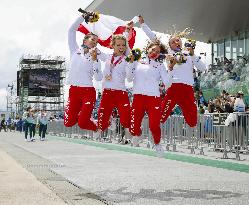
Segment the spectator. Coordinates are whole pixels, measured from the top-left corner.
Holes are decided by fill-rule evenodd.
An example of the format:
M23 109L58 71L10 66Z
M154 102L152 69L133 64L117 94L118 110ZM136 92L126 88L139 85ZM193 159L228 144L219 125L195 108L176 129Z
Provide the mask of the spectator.
M44 110L40 110L42 111L38 114L37 121L38 126L39 124L39 136L41 141L44 141L45 140L45 136L47 129L47 125L50 118L50 113L48 113Z
M225 110L224 111L228 113L232 113L233 111L233 106L231 105L231 101L230 103L228 99L225 100L224 108Z
M201 91L199 91L199 105L203 105L208 106L208 104L205 99L203 95L203 92Z
M234 111L237 112L245 112L245 107L246 107L243 99L244 95L245 94L241 91L240 90L237 94L236 101L235 99L234 106Z
M12 123L12 119L9 117L6 122L7 126L7 130L8 128L11 133L12 128L11 127Z
M208 107L208 112L210 113L214 113L215 109L215 106L212 100L209 100Z
M203 105L200 105L199 108L199 114L204 114L205 112L205 108L204 110Z
M18 131L22 132L23 130L23 122L22 118L20 118L17 123L17 131Z
M31 107L28 107L26 111L24 112L23 117L25 124L25 141L33 141L33 129L32 125L33 127L32 121L33 123L33 118L32 116L33 114L31 110ZM30 137L29 139L27 138L28 132L30 133Z
M36 128L37 118L37 110L31 110L31 119L32 117L31 124L32 122L31 127L32 136L31 141L35 141Z
M1 121L0 132L3 128L6 133L7 131L5 119L2 119Z
M220 98L218 98L214 100L215 112L224 113L224 108L222 104L222 102Z

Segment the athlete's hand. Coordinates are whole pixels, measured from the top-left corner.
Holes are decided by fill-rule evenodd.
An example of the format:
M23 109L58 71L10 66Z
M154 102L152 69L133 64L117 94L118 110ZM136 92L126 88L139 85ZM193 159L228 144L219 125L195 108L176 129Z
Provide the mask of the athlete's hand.
M128 56L128 58L131 60L128 62L133 63L135 59L135 58L133 54L131 52Z
M143 16L139 15L138 18L139 16L139 23L140 25L144 23L144 19Z
M194 49L191 47L188 48L188 49L190 56L193 56L194 54Z
M96 47L93 49L91 49L90 54L92 58L93 61L96 61L97 59L97 48Z
M169 62L168 67L170 71L172 71L174 66L177 62L177 59L172 55L167 55L166 58L167 61Z
M134 22L132 21L130 21L126 26L126 31L129 33L134 26Z

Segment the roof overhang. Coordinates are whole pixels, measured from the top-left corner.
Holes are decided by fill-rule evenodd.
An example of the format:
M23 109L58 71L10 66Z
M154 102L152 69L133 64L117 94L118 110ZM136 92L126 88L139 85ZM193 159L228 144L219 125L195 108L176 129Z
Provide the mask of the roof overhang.
M249 29L249 0L94 0L93 3L88 6L87 10L94 10L104 14L115 16L124 20L128 20L139 14L143 15L146 22L152 29L159 32L168 33L172 29L172 25L176 25L177 30L182 30L188 27L195 29L191 37L203 42L213 42L226 37L237 35L239 31L244 31Z

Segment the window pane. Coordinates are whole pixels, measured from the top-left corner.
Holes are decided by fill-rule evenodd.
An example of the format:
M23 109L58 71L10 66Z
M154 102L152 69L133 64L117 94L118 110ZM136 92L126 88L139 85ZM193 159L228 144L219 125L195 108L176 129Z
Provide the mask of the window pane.
M249 31L247 31L246 34L246 54L249 55Z
M218 45L218 56L220 57L224 57L224 42L219 42Z
M237 37L233 37L232 40L231 44L232 42L231 46L232 44L232 57L233 59L237 59L237 40L238 38Z
M217 57L217 43L213 43L213 60L214 64L216 61L215 60Z
M227 39L225 42L225 56L227 59L231 59L231 43L230 39Z
M244 33L242 33L239 35L238 46L238 51L237 52L238 56L243 56L245 52L244 49Z

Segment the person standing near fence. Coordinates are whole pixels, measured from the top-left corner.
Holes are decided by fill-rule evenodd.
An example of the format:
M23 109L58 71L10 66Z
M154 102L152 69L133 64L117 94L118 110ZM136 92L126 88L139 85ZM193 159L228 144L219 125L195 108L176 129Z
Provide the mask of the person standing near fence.
M97 50L96 48L98 40L98 36L92 33L88 33L84 38L80 49L76 41L76 32L81 23L84 21L84 16L79 16L69 29L68 34L68 41L70 53L71 66L70 67L67 82L70 86L69 91L69 95L67 104L65 108L64 121L64 125L67 127L72 127L78 122L79 128L84 129L96 131L98 126L91 119L92 112L95 104L96 98L96 92L93 86L93 75L96 81L102 81L102 76L101 65L97 58Z
M29 106L23 114L23 118L25 125L24 124L25 137L25 141L26 141L30 142L32 139L32 120L33 120L32 116L31 107L30 108ZM30 135L30 137L28 140L27 135L28 137L28 131Z
M234 112L236 112L235 117L236 115L235 119L237 120L238 130L238 136L237 140L239 141L236 143L241 145L241 146L245 145L244 143L245 141L247 146L248 142L248 139L246 139L247 127L247 118L248 120L246 113L245 115L246 109L246 105L243 98L244 97L244 93L241 91L240 90L237 94L234 104Z
M11 117L9 117L6 122L7 124L7 130L8 128L11 133L12 130L12 123L13 119L12 121Z
M20 119L17 121L17 131L22 132L23 130L23 122L22 118L18 118Z
M244 100L243 101L244 93L241 91L240 90L237 94L237 96L234 103L234 111L237 112L245 112L246 108L246 106Z
M31 141L35 141L36 128L37 124L37 111L32 109L31 112L31 128L30 126L31 130L31 132L32 138L31 136Z
M40 141L44 141L45 139L45 137L47 129L47 125L50 118L50 113L47 112L43 109L38 115L37 119L37 123L39 127L39 133Z
M7 132L5 119L2 119L1 121L0 130L0 132L3 128L5 132Z

